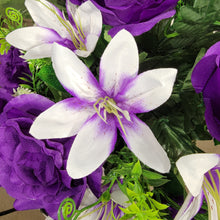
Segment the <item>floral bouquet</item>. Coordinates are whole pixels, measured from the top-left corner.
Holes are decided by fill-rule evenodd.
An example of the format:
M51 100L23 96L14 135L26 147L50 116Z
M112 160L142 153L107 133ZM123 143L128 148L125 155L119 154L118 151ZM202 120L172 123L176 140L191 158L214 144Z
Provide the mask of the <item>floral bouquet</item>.
M81 219L100 220L132 219L143 220L189 220L220 219L220 155L212 153L204 153L197 145L197 140L212 140L217 145L220 139L220 0L78 0L59 0L51 2L44 0L24 0L25 10L6 7L1 16L0 41L0 184L15 201L12 211L34 209L40 209L47 219L60 219L77 220ZM1 215L11 212L5 211Z

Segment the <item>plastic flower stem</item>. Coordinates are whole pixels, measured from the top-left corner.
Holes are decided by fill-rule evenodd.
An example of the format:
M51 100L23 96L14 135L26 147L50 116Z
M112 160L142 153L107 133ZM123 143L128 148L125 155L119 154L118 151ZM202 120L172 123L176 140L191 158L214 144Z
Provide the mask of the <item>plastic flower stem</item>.
M0 216L3 216L14 212L18 210L15 209L14 208L0 212Z
M62 212L63 218L66 220L71 220L74 215L75 215L76 211L76 206L74 200L70 198L67 198L63 200L59 207L58 212L58 220L61 220L61 210ZM71 215L71 216L68 215L72 214Z

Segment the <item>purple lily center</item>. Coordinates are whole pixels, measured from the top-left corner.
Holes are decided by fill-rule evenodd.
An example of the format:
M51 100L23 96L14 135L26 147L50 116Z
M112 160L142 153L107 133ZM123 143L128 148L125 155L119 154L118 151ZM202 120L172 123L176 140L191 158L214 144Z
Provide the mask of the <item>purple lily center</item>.
M218 213L218 216L220 216L220 171L219 169L215 169L210 171L204 176L203 187L204 194L206 198L208 205L209 213Z
M115 99L110 98L107 96L104 98L99 98L95 104L93 106L100 118L106 123L107 123L107 113L115 115L119 123L121 128L125 135L126 135L126 133L123 125L120 119L124 117L126 120L131 121L130 118L129 112L125 110L123 110L117 106L115 101L113 100Z

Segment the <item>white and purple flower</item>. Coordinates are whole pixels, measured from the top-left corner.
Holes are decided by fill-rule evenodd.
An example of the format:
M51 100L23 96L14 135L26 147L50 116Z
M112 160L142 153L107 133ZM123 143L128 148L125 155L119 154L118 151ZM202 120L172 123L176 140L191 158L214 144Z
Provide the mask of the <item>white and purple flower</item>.
M137 45L133 37L129 32L122 30L111 41L102 55L100 65L99 84L91 72L77 56L70 50L58 44L54 44L52 60L56 75L59 80L65 89L75 97L66 99L57 103L37 117L32 126L30 132L34 137L39 139L56 138L62 138L77 135L72 146L68 159L67 166L67 171L72 178L81 178L91 173L105 161L114 148L117 138L117 128L118 128L128 147L143 163L156 170L163 173L168 172L170 168L170 162L166 153L156 139L149 127L134 114L148 112L156 108L162 104L170 97L175 79L177 70L172 68L157 69L144 72L138 75L138 65L139 65Z
M125 208L123 207L127 207L130 205L128 197L122 192L117 184L114 184L112 188L111 187L110 197L109 201L103 202L102 201L93 207L81 213L79 217L79 219L87 220L91 220L96 219L96 220L113 219L120 219L124 214L120 207ZM80 206L79 209L82 209L98 201L97 197L95 196L89 188L87 188L83 198Z
M216 220L220 218L220 155L216 154L203 154L193 154L181 157L176 163L178 169L189 191L189 192L181 208L177 214L174 220L188 220L193 218L197 214L200 209L202 205L203 200L204 196L208 204L209 220Z
M40 58L51 57L52 47L53 43L56 42L74 51L78 56L85 57L89 56L94 49L101 33L102 25L102 19L101 12L94 6L92 2L88 1L78 7L70 2L70 0L66 0L66 6L69 20L67 20L64 14L59 9L49 2L45 0L25 0L25 5L36 25L31 27L25 27L17 29L6 36L6 40L12 45L27 52L23 57L25 59L36 59Z

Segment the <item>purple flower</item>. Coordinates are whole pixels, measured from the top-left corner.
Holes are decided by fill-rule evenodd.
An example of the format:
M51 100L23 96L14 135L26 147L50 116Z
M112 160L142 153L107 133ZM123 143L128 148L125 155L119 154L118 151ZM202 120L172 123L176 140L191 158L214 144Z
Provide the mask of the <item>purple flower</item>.
M72 180L68 175L66 171L66 162L69 151L73 141L73 138L47 140L43 141L33 138L29 133L29 129L35 117L48 108L53 105L53 102L42 96L35 94L29 94L27 95L22 95L12 99L8 102L0 116L0 164L1 168L0 177L0 185L5 188L9 195L15 198L14 206L16 210L37 209L44 209L51 217L56 218L58 208L62 200L67 197L73 198L78 208L83 197L88 184L95 194L100 197L101 177L102 173L100 169L96 171L87 178L76 180Z
M109 31L109 35L114 36L120 29L125 29L132 33L132 35L136 36L140 35L145 32L149 31L152 27L160 21L160 20L168 18L174 15L175 13L174 7L177 5L178 0L159 0L161 1L155 0L121 0L119 1L115 0L91 0L94 4L102 13L103 19L103 23L114 27ZM86 0L70 0L75 4L80 4Z
M176 163L178 169L187 187L189 192L181 208L177 214L174 220L185 220L192 219L197 214L200 209L202 205L203 200L204 196L207 202L209 215L209 219L215 220L220 219L220 155L216 154L207 154L193 154L181 157Z
M198 93L202 92L205 105L206 109L205 114L206 123L209 131L211 135L215 138L220 141L220 91L219 87L220 83L220 41L219 41L207 50L205 55L198 63L195 67L193 71L191 80L192 84L196 91Z
M66 6L69 20L66 19L64 13L59 10L59 9L49 2L45 0L25 0L25 5L37 26L20 28L10 33L6 36L6 40L12 45L27 52L24 56L25 59L33 59L49 57L51 56L52 44L56 42L69 48L75 52L79 56L85 57L89 56L95 47L102 29L102 17L100 11L89 1L83 4L78 8L68 0L66 0Z
M30 74L30 72L27 63L21 58L20 57L21 54L17 48L11 47L7 54L1 55L0 56L0 87L4 88L8 90L8 92L12 93L13 92L13 88L17 88L19 85L20 84L25 82L18 77L25 77L24 73L26 74Z
M110 42L102 55L99 70L99 84L94 76L81 60L70 50L58 44L54 44L53 56L52 57L53 65L57 77L65 89L75 97L63 100L57 103L37 117L32 126L30 132L33 136L40 139L69 137L77 134L70 151L67 163L67 171L72 178L81 178L91 173L105 161L114 148L117 138L117 128L118 128L127 145L134 154L144 163L150 167L160 172L168 172L170 168L170 162L165 151L156 139L149 127L134 114L151 111L156 108L166 101L171 94L177 71L171 68L157 69L144 72L138 75L138 67L139 65L137 45L132 35L125 30L121 30Z
M2 113L4 106L8 103L10 99L12 99L11 93L10 95L7 91L8 90L6 90L2 88L0 88L0 115Z

